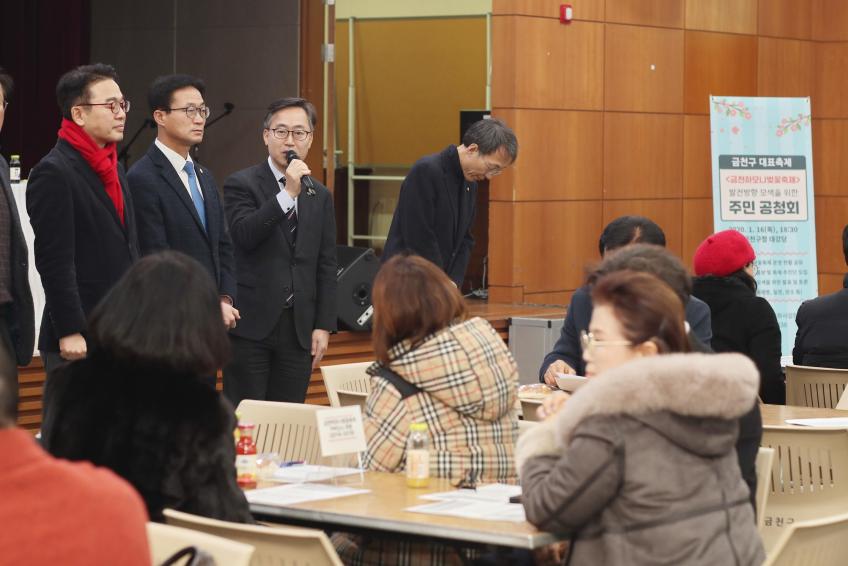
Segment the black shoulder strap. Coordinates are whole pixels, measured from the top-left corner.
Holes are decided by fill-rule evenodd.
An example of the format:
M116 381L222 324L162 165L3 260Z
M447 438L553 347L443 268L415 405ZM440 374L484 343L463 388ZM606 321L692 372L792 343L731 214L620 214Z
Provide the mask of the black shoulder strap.
M408 398L421 392L423 390L403 379L400 375L384 366L381 366L378 373L379 376L384 378L396 388L401 395L402 399Z

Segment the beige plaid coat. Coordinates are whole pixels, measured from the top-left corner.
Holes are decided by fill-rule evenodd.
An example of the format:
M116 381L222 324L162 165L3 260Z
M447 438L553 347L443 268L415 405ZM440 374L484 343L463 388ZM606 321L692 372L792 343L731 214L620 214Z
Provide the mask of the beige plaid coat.
M515 482L517 478L513 455L517 432L517 418L514 410L518 384L517 366L502 339L485 319L473 318L436 332L413 349L406 341L389 350L390 362L387 367L421 390L405 399L388 380L378 375L381 365L377 363L370 367L372 389L367 401L365 427L368 442L365 462L368 469L401 473L405 468L405 452L410 423L425 422L429 429L431 476L458 480L470 474L478 482Z

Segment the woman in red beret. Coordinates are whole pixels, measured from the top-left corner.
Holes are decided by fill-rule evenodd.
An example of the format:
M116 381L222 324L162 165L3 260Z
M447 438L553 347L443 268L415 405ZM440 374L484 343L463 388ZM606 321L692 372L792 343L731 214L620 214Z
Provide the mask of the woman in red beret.
M755 253L750 243L744 235L735 230L724 230L707 237L698 247L694 256L694 268L696 277L692 294L708 304L711 308L713 337L710 345L717 352L737 352L745 354L754 361L760 373L760 397L766 403L785 404L785 386L780 362L781 352L781 333L774 310L765 299L757 296Z

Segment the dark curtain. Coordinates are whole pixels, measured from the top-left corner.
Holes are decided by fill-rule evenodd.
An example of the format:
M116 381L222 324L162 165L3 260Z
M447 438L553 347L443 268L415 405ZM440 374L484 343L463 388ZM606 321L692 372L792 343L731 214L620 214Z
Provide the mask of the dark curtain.
M14 78L15 86L10 98L0 139L0 151L8 159L11 154L20 154L22 161L22 177L28 177L29 171L54 145L61 118L55 95L55 88L59 77L69 69L89 62L90 48L90 0L0 0L0 64Z

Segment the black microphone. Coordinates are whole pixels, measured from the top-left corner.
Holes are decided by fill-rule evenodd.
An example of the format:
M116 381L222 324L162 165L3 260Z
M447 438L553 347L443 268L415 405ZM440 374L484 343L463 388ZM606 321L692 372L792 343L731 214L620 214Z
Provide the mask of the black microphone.
M291 164L292 161L296 159L300 159L294 150L287 150L286 153L286 158L288 163ZM304 186L309 189L314 189L314 186L312 180L309 176L305 175L301 179Z
M225 102L224 105L225 113L228 114L234 109L234 104L230 102Z

